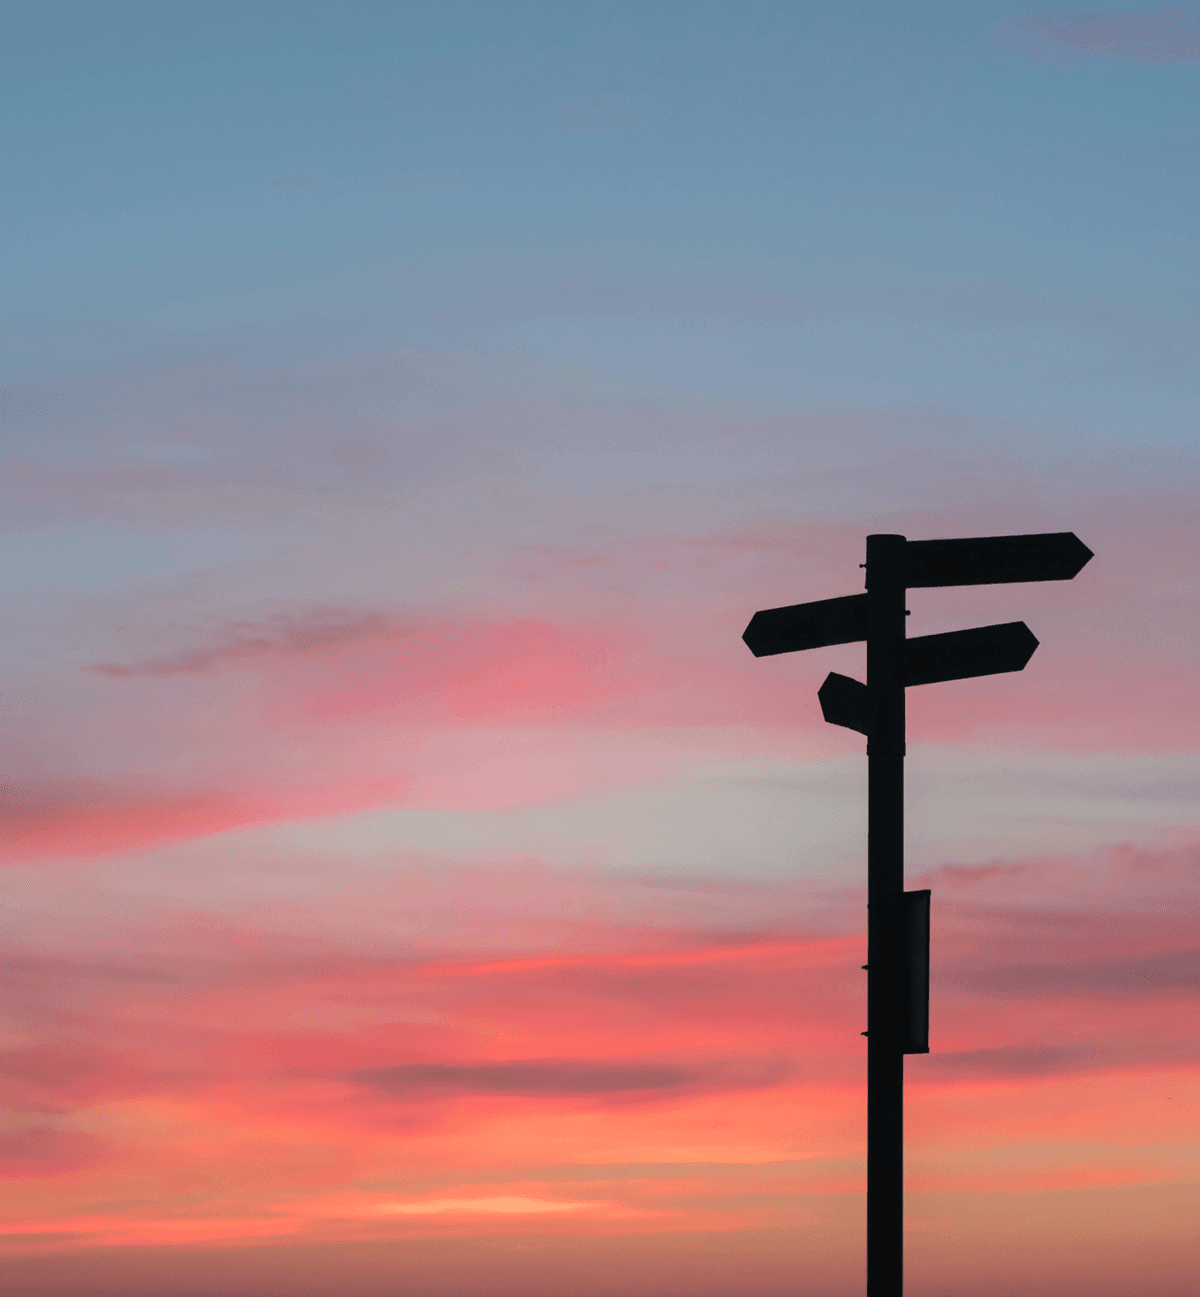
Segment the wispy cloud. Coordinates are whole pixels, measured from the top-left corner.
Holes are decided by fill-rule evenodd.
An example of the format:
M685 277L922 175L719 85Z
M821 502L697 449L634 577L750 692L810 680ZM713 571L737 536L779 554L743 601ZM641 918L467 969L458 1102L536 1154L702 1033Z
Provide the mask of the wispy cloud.
M273 177L265 182L268 188L283 190L295 190L315 187L321 183L321 179L319 175L308 173L294 173Z
M1173 993L1193 998L1200 989L1200 950L1185 950L1132 959L1073 962L1068 966L1049 964L1020 964L980 969L959 983L984 993L1002 993L1038 996L1091 995L1109 998L1146 996Z
M445 1198L416 1202L388 1204L377 1210L402 1215L426 1215L448 1213L473 1215L478 1214L524 1215L585 1210L594 1204L583 1202L568 1202L513 1196L495 1196L486 1198Z
M648 117L646 106L610 96L592 96L578 99L561 107L557 117L558 131L568 135L612 136L633 130L644 124Z
M879 281L864 283L793 282L789 284L717 283L686 287L668 282L630 283L577 279L533 282L442 308L441 318L497 328L532 320L560 318L618 318L714 328L773 325L796 326L819 320L866 318L934 324L944 322L979 330L1056 329L1109 336L1135 348L1156 347L1182 356L1200 335L1200 324L1193 318L1161 318L1110 302L1036 295L984 280Z
M782 1081L792 1071L784 1060L742 1060L736 1064L725 1062L679 1063L646 1061L541 1059L471 1063L418 1063L355 1072L350 1078L399 1096L413 1097L461 1094L482 1094L532 1097L603 1096L713 1089L720 1090L757 1088Z
M409 782L403 775L311 780L266 773L253 787L236 786L227 778L221 787L179 786L178 781L157 782L146 778L125 782L90 779L8 781L0 785L0 862L7 864L57 858L88 858L126 849L200 838L237 827L275 821L296 815L336 814L365 805L392 804Z
M449 171L398 176L391 183L390 187L393 193L404 196L412 196L440 192L453 187L460 182L457 174Z
M65 1173L93 1165L103 1160L106 1151L101 1141L86 1132L63 1130L47 1126L30 1126L0 1135L0 1177L25 1179Z
M1156 8L1084 14L1029 16L1002 25L995 30L995 38L1003 44L1016 46L1035 56L1052 59L1077 54L1089 54L1140 62L1173 63L1200 60L1200 9L1195 6L1161 6Z
M228 622L215 636L212 644L131 664L109 663L88 664L84 670L117 679L148 676L164 677L202 675L273 659L305 657L329 653L354 645L394 642L413 634L408 627L381 613L354 614L332 609L317 609L298 614L278 613L255 623L245 620Z
M1192 1073L1200 1063L1200 1047L1189 1046L1187 1042L1117 1043L1109 1038L1063 1044L1024 1044L959 1051L939 1051L921 1059L916 1077L920 1080L946 1080L950 1079L1002 1081L1011 1078L1031 1078L1072 1075L1091 1072L1112 1072L1176 1068Z
M0 785L0 861L29 860L60 854L101 854L127 845L178 840L257 820L271 814L263 800L238 792L122 785L98 780L61 780L10 782Z

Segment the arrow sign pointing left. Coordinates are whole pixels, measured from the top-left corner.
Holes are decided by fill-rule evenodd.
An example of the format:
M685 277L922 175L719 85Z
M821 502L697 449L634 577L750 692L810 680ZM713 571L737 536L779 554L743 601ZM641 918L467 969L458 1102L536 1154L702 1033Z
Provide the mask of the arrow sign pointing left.
M1029 661L1039 642L1023 621L908 639L905 643L905 684L911 686L1022 670Z
M743 635L744 641L756 657L829 646L865 640L867 635L867 594L849 596L760 611L754 614Z

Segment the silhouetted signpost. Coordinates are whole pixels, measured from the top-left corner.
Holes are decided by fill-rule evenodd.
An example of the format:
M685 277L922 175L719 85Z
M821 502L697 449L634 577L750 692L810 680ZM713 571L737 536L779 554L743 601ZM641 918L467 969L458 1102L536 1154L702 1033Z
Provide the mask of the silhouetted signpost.
M907 588L1073 579L1093 555L1072 532L1046 534L917 541L886 534L867 536L866 593L755 612L742 638L757 657L866 640L867 684L831 672L817 693L825 720L863 733L868 738L868 1062L867 1297L901 1297L903 1283L903 1054L928 1052L930 891L903 891L903 772L906 686L1023 670L1039 643L1022 621L910 639L905 634Z

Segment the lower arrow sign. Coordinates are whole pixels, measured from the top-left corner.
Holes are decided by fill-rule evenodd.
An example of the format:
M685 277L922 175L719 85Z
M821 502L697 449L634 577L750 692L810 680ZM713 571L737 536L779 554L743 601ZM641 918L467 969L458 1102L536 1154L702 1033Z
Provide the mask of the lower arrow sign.
M1023 670L1038 646L1037 639L1022 621L909 639L905 641L905 683L909 686ZM869 735L868 687L858 681L837 673L829 673L817 693L825 721Z
M856 680L837 673L830 673L818 691L818 697L825 721L854 730L864 735L868 735L867 687Z
M918 685L1022 670L1038 646L1038 641L1023 621L908 639L905 644L906 685Z

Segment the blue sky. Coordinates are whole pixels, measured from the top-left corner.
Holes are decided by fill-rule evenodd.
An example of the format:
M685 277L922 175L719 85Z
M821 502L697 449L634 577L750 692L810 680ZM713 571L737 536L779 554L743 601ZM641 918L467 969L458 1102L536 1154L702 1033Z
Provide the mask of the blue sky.
M1088 432L1103 441L1173 447L1192 435L1197 169L1190 164L1200 131L1192 65L1093 56L1020 37L1019 5L701 4L652 5L48 5L16 14L4 74L9 378L52 374L65 360L100 366L220 349L252 367L369 345L517 347L618 378L728 397L815 403L930 404Z

